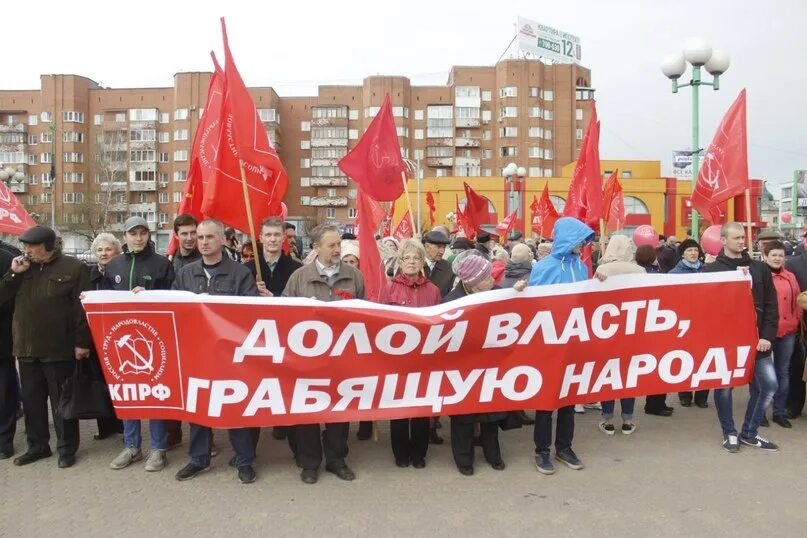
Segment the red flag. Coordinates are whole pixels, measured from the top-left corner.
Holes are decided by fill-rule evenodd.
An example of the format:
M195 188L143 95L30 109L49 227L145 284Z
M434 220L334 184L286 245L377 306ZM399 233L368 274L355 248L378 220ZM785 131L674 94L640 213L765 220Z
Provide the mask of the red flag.
M378 201L394 201L405 191L401 173L407 170L401 155L389 94L386 94L381 108L354 149L337 162L340 169L360 185L366 194Z
M509 233L515 224L517 218L518 210L515 210L498 224L496 227L496 231L500 238L505 241L509 234Z
M606 182L604 187L603 196L603 218L607 220L607 225L609 230L614 231L618 230L625 222L626 215L625 213L623 191L621 184L617 176L617 171L615 170Z
M388 212L384 218L384 225L381 234L382 237L389 237L392 233L392 223L394 215L395 208L395 204L391 202L390 207Z
M457 233L461 230L465 234L465 223L464 221L465 217L464 213L460 207L459 203L458 196L455 195L455 213L454 230L452 230L452 233Z
M29 214L14 193L11 192L5 182L0 181L0 233L11 234L9 235L20 236L27 229L37 224Z
M253 102L238 72L228 45L226 29L222 18L222 28L225 57L224 92L220 117L220 128L215 150L215 173L206 189L202 209L205 215L216 218L228 225L246 232L250 230L243 193L240 161L243 161L253 220L254 230L259 230L261 220L270 215L282 215L281 203L288 186L288 177L275 150L271 145L263 125L258 116Z
M429 215L430 227L435 224L435 218L436 206L434 198L432 192L427 192L426 197L426 202L429 209Z
M482 224L487 224L489 219L489 203L487 199L477 193L465 182L464 186L466 197L466 205L464 213L464 223L465 231L470 239L474 239L478 230Z
M205 187L210 181L215 169L215 153L219 135L220 119L224 89L224 75L213 53L211 54L214 65L214 72L209 85L207 98L203 114L196 129L192 146L189 169L183 197L177 210L177 214L190 214L200 221L204 218L202 208L206 191ZM170 256L174 254L178 247L178 239L173 233L166 253Z
M412 221L409 210L407 210L400 222L398 224L393 234L396 239L401 240L413 237Z
M599 152L599 124L597 117L596 104L592 100L592 113L586 134L581 145L580 152L571 180L563 215L576 218L598 229L598 222L602 214L602 179L600 171Z
M749 187L748 172L746 117L746 90L743 89L722 120L714 137L706 152L691 199L693 207L715 224L720 222L719 204L743 192Z
M375 240L375 234L381 219L376 211L374 211L370 197L359 187L357 199L358 237L360 254L359 269L363 276L365 288L365 298L370 301L381 302L382 294L386 287L386 278L383 265L377 244Z
M532 228L534 232L539 234L542 238L551 238L556 220L558 220L559 216L551 200L547 183L542 194L538 207L537 214L534 218Z
M534 220L534 219L538 213L540 206L536 194L535 196L534 194L532 203L530 204L531 214L532 219Z

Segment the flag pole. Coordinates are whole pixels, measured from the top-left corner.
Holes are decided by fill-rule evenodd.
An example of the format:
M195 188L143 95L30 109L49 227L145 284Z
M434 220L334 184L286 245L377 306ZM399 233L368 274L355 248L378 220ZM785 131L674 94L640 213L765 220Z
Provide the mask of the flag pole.
M420 227L420 223L415 224L413 215L411 199L409 194L407 180L405 171L401 170L401 176L402 180L406 197L407 205L413 232L416 231L419 238L421 233ZM418 207L420 204L420 200L418 200Z
M605 236L607 232L605 220L604 218L600 218L599 221L600 239L599 243L600 247L600 256L604 256L605 244Z
M746 188L745 191L745 201L746 223L746 232L748 245L748 249L749 255L753 258L754 251L753 247L752 238L751 206L750 189Z
M243 159L239 159L242 187L247 216L249 224L251 242L255 258L255 264L257 280L263 282L260 264L259 262L260 256L257 245L255 230L248 188L244 163Z

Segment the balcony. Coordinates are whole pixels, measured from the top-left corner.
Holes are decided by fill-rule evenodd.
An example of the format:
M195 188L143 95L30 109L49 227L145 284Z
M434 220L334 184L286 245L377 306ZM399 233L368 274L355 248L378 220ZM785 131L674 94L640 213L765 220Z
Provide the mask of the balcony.
M132 213L145 213L152 212L156 213L157 209L157 202L152 202L150 203L130 203L128 206L129 211Z
M455 138L455 147L464 148L476 148L481 147L481 140L478 138Z
M120 203L111 203L107 205L106 210L108 212L128 212L129 208L129 204L125 202Z
M121 122L107 120L103 122L103 131L128 131L128 125L127 121Z
M453 167L454 157L428 157L426 160L426 166L434 168L449 168Z
M111 183L105 182L99 184L99 190L102 192L126 192L127 188L126 182L113 182Z
M348 204L348 199L346 196L340 197L326 197L311 197L309 201L309 205L317 207L346 207Z
M455 126L458 128L463 128L480 127L480 118L455 118Z
M310 121L311 127L326 127L330 126L339 127L348 127L349 118L312 118Z
M27 182L20 182L10 181L8 185L10 192L15 193L27 193Z
M455 160L455 165L458 167L477 167L481 166L481 158L457 157Z
M152 192L156 191L156 181L129 181L129 190L133 192Z
M24 133L26 130L26 124L18 123L13 125L5 124L0 125L0 132L15 132Z
M427 146L438 147L453 147L454 143L454 137L448 138L427 138Z
M311 139L311 147L348 147L348 138L319 138L317 139Z
M347 178L343 177L310 177L310 186L315 187L337 187L339 186L344 187L348 185Z
M157 150L157 142L153 140L146 141L134 140L129 142L130 149L151 150Z
M337 166L340 159L338 158L334 158L332 159L312 159L310 163L312 167Z

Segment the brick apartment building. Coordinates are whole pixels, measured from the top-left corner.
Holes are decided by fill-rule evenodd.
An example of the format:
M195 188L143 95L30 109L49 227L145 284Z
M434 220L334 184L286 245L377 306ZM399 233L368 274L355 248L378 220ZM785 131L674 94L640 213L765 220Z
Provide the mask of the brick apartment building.
M378 110L386 92L390 94L402 152L415 173L425 178L448 176L501 179L501 169L511 161L525 167L530 177L557 177L564 165L574 161L587 123L592 95L590 70L577 65L548 65L536 60L509 59L488 67L452 67L445 86L416 86L403 76L371 76L359 86L320 86L314 97L279 97L271 87L250 89L260 116L289 174L290 183L286 201L291 221L306 227L324 221L348 225L354 216L356 191L336 166L339 159L352 148ZM128 215L142 215L152 226L160 249L167 244L173 219L184 188L193 137L205 103L211 73L177 73L172 87L110 89L78 75L42 75L39 90L0 91L0 166L11 174L0 174L30 210L48 224L53 210L57 227L66 232L118 231Z

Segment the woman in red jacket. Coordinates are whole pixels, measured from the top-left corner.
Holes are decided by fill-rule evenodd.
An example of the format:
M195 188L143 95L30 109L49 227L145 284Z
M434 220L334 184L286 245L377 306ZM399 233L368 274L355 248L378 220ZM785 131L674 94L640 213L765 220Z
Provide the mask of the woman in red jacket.
M440 290L424 275L425 247L416 239L407 239L399 245L396 257L395 273L387 288L386 303L408 307L421 307L437 305L441 300ZM430 417L419 417L391 420L390 425L392 450L398 467L404 468L410 465L418 469L424 468L430 433Z
M794 349L797 332L802 314L801 310L797 304L797 299L800 289L794 274L789 271L784 267L785 247L781 241L765 241L763 248L764 259L771 270L776 291L779 315L777 336L772 346L775 369L778 387L773 400L773 421L785 428L793 427L787 418L786 405L789 388L789 368Z

